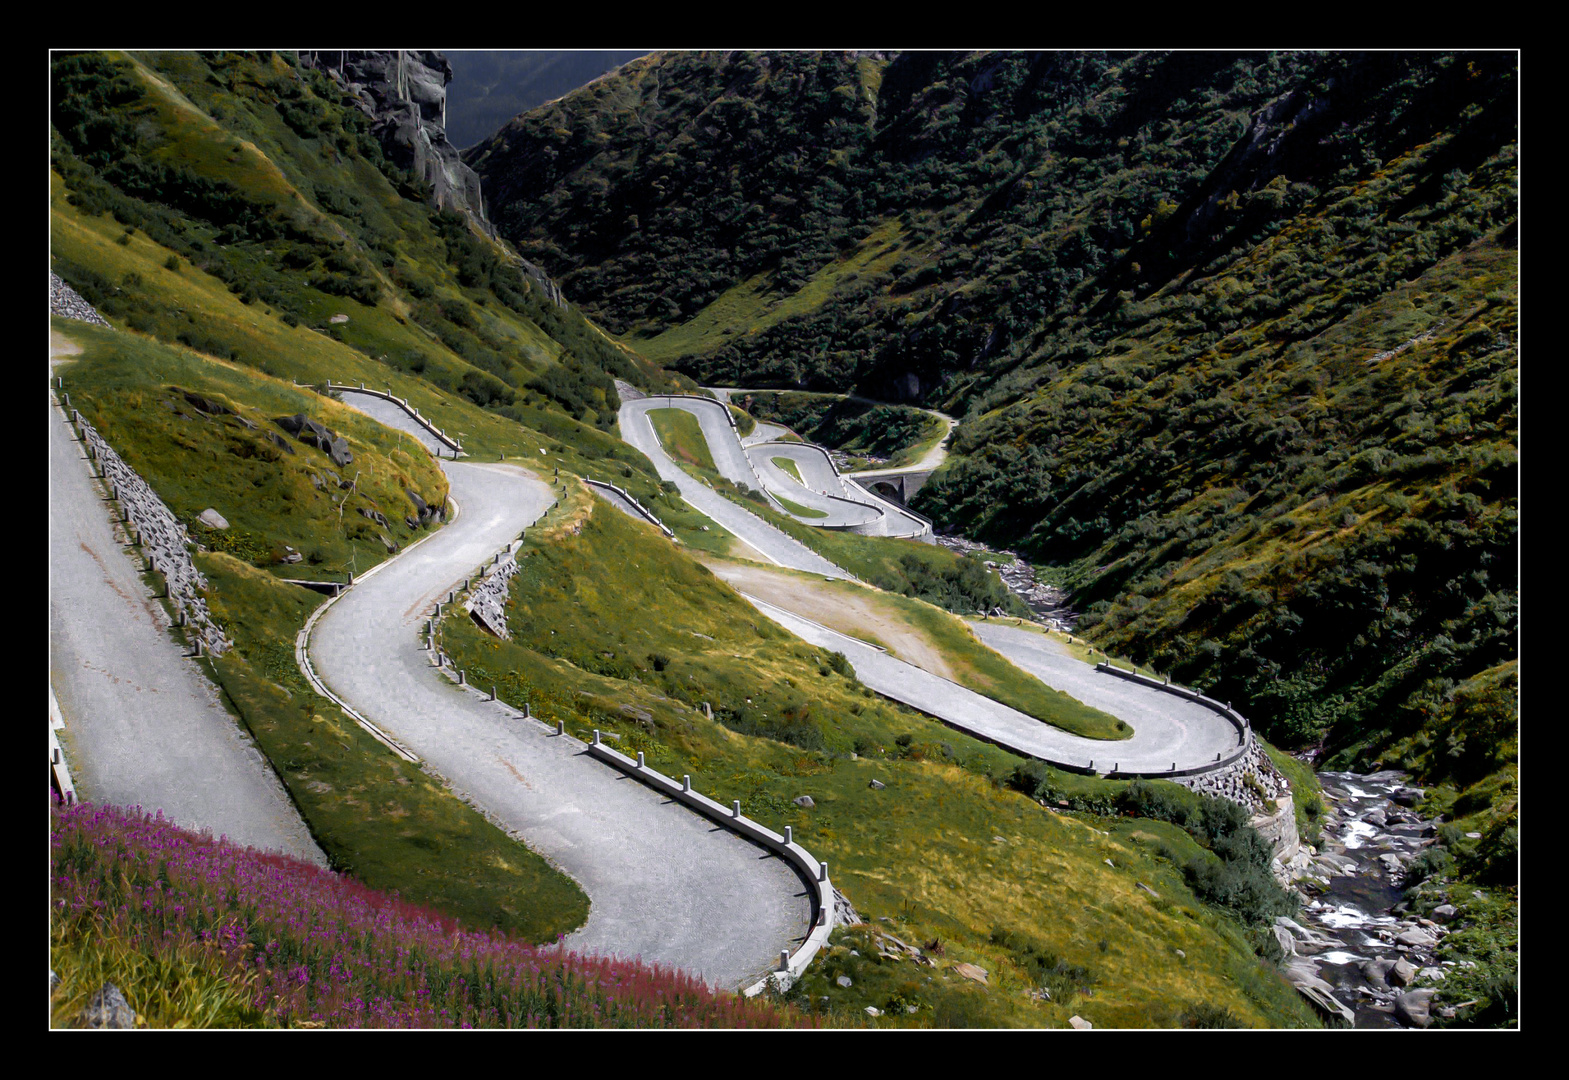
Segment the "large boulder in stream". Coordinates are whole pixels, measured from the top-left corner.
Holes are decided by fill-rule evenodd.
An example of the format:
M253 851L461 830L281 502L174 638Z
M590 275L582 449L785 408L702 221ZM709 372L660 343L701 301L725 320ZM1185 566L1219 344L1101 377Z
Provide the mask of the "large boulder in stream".
M1315 965L1311 961L1298 959L1285 966L1284 973L1288 981L1312 1004L1324 1015L1333 1020L1340 1020L1348 1026L1353 1025L1355 1017L1352 1010L1333 996L1333 986L1318 976Z
M1436 990L1428 988L1409 991L1401 995L1395 1002L1395 1016L1402 1024L1412 1027L1425 1028L1431 1023L1430 1008Z

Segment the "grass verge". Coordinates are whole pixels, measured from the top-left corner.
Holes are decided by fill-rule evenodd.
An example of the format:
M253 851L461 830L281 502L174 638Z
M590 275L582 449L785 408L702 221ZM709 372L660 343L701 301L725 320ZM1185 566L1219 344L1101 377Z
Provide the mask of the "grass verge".
M559 524L529 530L507 604L514 640L499 641L459 618L442 622L443 647L478 681L495 682L501 697L583 737L596 726L624 753L643 751L649 764L720 800L740 799L746 813L776 829L789 823L797 840L832 866L835 882L874 923L915 944L942 943L939 969L876 959L858 946L864 971L847 991L827 977L833 950L809 969L802 997L835 1024L864 1024L868 1003L885 1012L878 1025L1062 1027L1076 1013L1101 1026L1176 1026L1189 1004L1215 1004L1249 1026L1312 1026L1316 1021L1298 995L1253 953L1241 924L1196 900L1183 881L1182 865L1202 851L1184 830L1164 822L1056 813L1006 785L1021 759L876 697L838 670L834 658L776 629L680 550L624 516L596 506L586 519L563 505ZM1034 960L1006 934L1026 935L1089 977L1076 997L1052 1002L1029 996ZM1055 793L1110 808L1121 783L1049 771ZM951 969L954 961L971 962L991 972L989 985L973 984ZM886 1008L897 993L917 1011L892 1014ZM811 809L792 801L811 794Z
M1112 740L1132 737L1128 724L1047 685L977 639L964 621L922 600L900 596L843 580L825 581L819 576L783 569L746 566L747 591L852 637L877 643L899 657L1048 724L1085 737ZM766 593L754 585L760 578L771 586ZM724 578L723 564L709 564Z
M795 462L788 457L776 456L771 459L773 464L778 467L804 486L804 481Z
M780 495L776 492L772 492L773 497L785 510L799 517L813 519L828 517L826 512L798 504Z
M477 929L498 929L531 941L547 942L578 927L587 917L588 899L574 882L449 792L439 780L393 754L351 719L311 690L294 662L294 636L323 598L298 586L280 583L220 553L201 556L199 565L212 584L210 600L214 613L235 637L236 650L211 662L211 670L280 776L332 866L375 888L395 892L411 902L434 907Z
M717 469L697 418L687 411L673 408L650 410L647 414L663 447L674 459L717 474Z

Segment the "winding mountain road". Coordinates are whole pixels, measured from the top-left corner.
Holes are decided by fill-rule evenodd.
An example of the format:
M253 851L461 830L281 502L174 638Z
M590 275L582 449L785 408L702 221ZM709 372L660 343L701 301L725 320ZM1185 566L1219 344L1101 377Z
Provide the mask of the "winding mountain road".
M565 940L570 948L676 966L726 988L746 986L770 970L780 951L805 938L813 913L806 885L784 861L588 756L583 744L482 695L460 690L435 670L419 634L435 603L545 512L554 500L551 488L518 466L443 461L460 514L438 532L363 576L321 615L312 632L308 649L315 670L332 691L423 758L468 798L578 881L592 901L589 920ZM365 395L344 393L345 401L419 438L418 426L399 409Z
M649 457L661 480L673 482L684 500L758 552L769 562L835 578L851 577L843 570L681 470L663 449L646 413L657 409L677 407L696 415L721 475L754 488L757 482L735 433L717 407L705 407L692 399L657 397L623 401L618 417L622 438Z
M1069 734L813 621L742 592L758 610L804 640L845 654L863 683L878 692L971 733L1029 756L1083 770L1156 773L1201 768L1238 749L1237 728L1210 709L1155 689L1118 679L1066 654L1060 645L1039 634L991 624L972 626L982 641L1046 684L1125 721L1135 732L1129 740L1097 740ZM721 501L731 519L721 523L739 536L748 525L736 515L764 524L752 514L720 497L677 468L654 435L644 413L672 398L625 401L619 416L623 437L648 456L662 478L675 480L687 500L707 512L687 491ZM693 401L688 410L714 421L702 425L715 460L731 459L741 447L735 433L716 408ZM789 568L818 573L825 560L794 540L770 553L770 561ZM766 447L752 446L749 454L767 453Z
M810 517L792 513L791 516L819 527L856 530L881 529L885 513L878 507L849 499L842 483L832 469L825 454L817 448L809 448L801 443L756 443L745 451L766 491L771 494L818 512L822 517ZM799 482L774 461L776 457L794 463L801 476Z

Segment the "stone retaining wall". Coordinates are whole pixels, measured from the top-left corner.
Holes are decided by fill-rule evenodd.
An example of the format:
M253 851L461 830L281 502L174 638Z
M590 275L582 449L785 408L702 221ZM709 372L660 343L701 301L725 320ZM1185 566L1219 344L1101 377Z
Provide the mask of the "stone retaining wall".
M195 567L187 546L189 538L185 529L145 481L121 459L86 419L73 409L69 411L89 455L118 505L116 513L145 554L149 565L166 579L168 598L200 649L220 655L233 645L213 619L201 595L209 583Z
M98 312L56 274L51 271L49 275L50 287L50 310L52 314L115 329Z
M1097 664L1097 670L1191 701L1222 715L1237 729L1239 742L1238 750L1211 764L1159 774L1142 774L1171 780L1200 793L1225 798L1245 807L1255 814L1275 812L1267 803L1291 796L1289 784L1274 767L1255 738L1247 721L1227 703L1223 704L1188 688L1115 667L1105 662ZM1252 776L1258 788L1251 787L1244 778ZM1113 777L1122 775L1114 772L1106 775Z
M510 640L505 608L510 578L520 569L515 557L519 541L500 552L483 574L480 581L472 587L464 606L482 627L498 637Z
M1267 803L1290 797L1289 783L1275 769L1257 740L1250 738L1244 753L1231 759L1221 767L1199 774L1171 778L1177 783L1199 793L1224 798L1243 806L1255 814L1275 812ZM1259 789L1249 785L1245 778L1248 774L1252 776Z

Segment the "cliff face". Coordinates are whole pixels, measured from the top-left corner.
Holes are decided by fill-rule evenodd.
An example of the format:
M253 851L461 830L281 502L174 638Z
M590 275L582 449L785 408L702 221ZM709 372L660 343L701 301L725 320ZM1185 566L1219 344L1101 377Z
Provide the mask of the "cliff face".
M373 123L373 130L387 158L432 186L434 205L471 216L489 234L478 175L460 160L458 148L449 141L445 130L447 87L454 76L448 59L439 52L419 50L368 51L330 51L300 52L301 63L325 71L343 86Z

